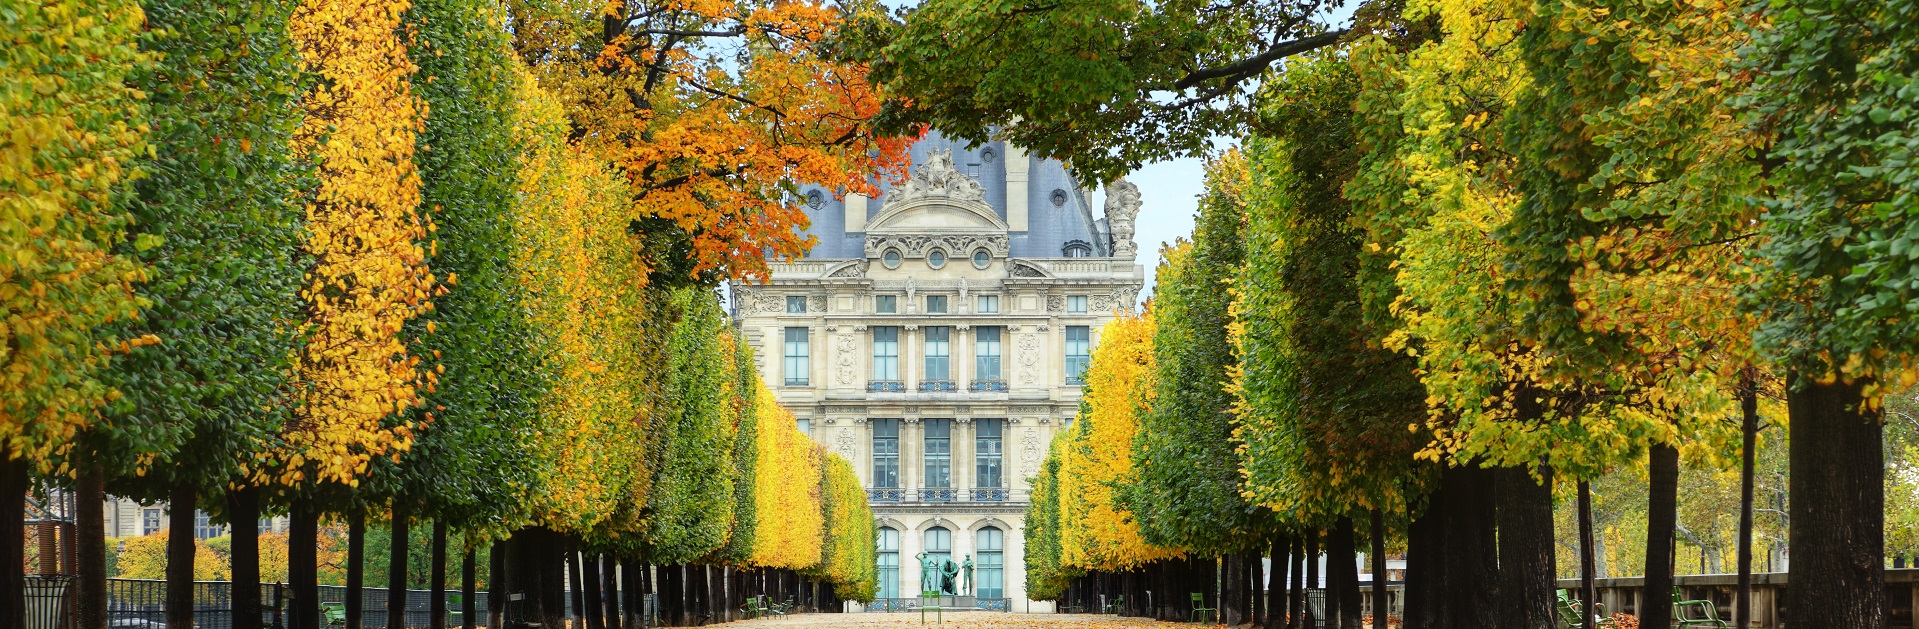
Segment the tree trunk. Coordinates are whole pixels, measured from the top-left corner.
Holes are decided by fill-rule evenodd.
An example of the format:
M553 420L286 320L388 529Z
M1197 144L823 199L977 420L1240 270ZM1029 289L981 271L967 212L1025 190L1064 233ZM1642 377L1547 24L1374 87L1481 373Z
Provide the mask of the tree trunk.
M1220 602L1218 606L1221 618L1229 627L1243 623L1243 611L1238 604L1243 586L1235 576L1243 573L1243 555L1238 553L1228 553L1221 556Z
M407 629L408 625L406 617L409 532L409 515L406 505L396 497L391 507L389 576L387 597L387 629Z
M1362 603L1358 582L1358 573L1355 525L1349 516L1340 516L1331 535L1333 549L1328 552L1329 562L1336 562L1336 568L1329 564L1329 571L1337 575L1338 583L1334 586L1339 589L1339 626L1343 629L1361 629L1361 617Z
M230 525L232 629L263 629L259 541L259 489L251 487L227 490L228 516Z
M1388 619L1390 615L1390 599L1388 589L1388 577L1386 563L1386 532L1383 512L1376 508L1371 511L1370 520L1372 587L1372 629L1388 629Z
M1671 444L1655 444L1649 450L1649 483L1643 601L1639 616L1644 627L1665 627L1671 622L1674 562L1673 549L1677 520L1678 451Z
M288 535L288 566L290 595L288 629L320 629L317 575L318 521L319 514L309 498L296 498L291 507Z
M1310 591L1314 589L1322 589L1322 612L1333 613L1330 606L1324 604L1332 602L1329 593L1324 591L1324 585L1320 577L1320 568L1319 563L1321 551L1320 544L1322 532L1314 530L1307 533L1305 549L1306 603L1302 610L1302 616L1308 628L1317 627L1319 619L1310 605Z
M1249 621L1252 626L1259 627L1264 625L1264 621L1267 615L1265 589L1265 566L1261 552L1256 550L1249 554L1247 565L1247 572L1244 577L1250 611Z
M586 629L606 629L603 615L604 605L601 588L601 578L598 559L595 555L583 552L578 555L579 570L581 575L580 588L583 605L578 608Z
M13 458L8 450L0 448L0 540L25 540L25 500L29 485L28 463L24 458ZM24 566L24 544L15 542L0 543L0 568L0 629L25 629Z
M563 547L567 583L570 585L570 596L568 597L570 621L578 624L570 624L569 627L576 627L584 626L586 607L584 599L583 582L579 554L577 544L570 536L566 540Z
M487 625L489 629L505 629L505 607L509 604L510 594L513 590L508 587L507 555L512 544L511 537L506 539L493 541L489 555L489 568L487 580L489 599Z
M192 629L194 621L194 609L195 509L197 502L197 489L189 483L183 481L175 484L170 491L168 518L170 531L167 546L165 616L168 629Z
M1293 567L1291 571L1292 593L1290 604L1289 629L1301 629L1305 627L1307 595L1306 588L1306 567L1308 560L1306 553L1306 537L1303 533L1293 538L1291 555Z
M1748 628L1751 614L1752 536L1753 517L1756 435L1758 427L1757 400L1757 384L1748 372L1741 390L1742 429L1741 502L1737 549L1738 572L1733 611L1734 627Z
M465 549L462 554L461 571L461 629L477 629L477 615L476 550L471 539L463 537Z
M1581 552L1581 589L1580 598L1582 605L1580 610L1583 627L1594 627L1596 616L1596 597L1593 552L1593 532L1590 487L1587 481L1582 480L1577 483L1577 493L1580 546ZM1670 609L1670 605L1659 605L1665 593L1648 589L1642 596L1644 603L1639 610L1642 618L1647 617L1650 609ZM1666 627L1670 623L1641 626Z
M1554 552L1551 469L1541 468L1543 482L1536 482L1524 467L1507 467L1494 471L1498 479L1498 553L1500 561L1500 628L1505 629L1554 629L1558 622L1555 595L1556 558Z
M1407 567L1405 571L1402 607L1402 626L1406 629L1430 629L1437 626L1432 601L1437 595L1443 572L1437 560L1438 556L1434 532L1440 519L1439 512L1443 495L1438 491L1434 491L1424 512L1409 521L1407 532Z
M620 612L622 599L619 594L621 589L618 564L613 554L603 552L600 556L601 562L602 588L604 603L603 616L608 629L623 629L623 619Z
M364 509L355 507L348 512L348 548L345 580L344 623L346 629L363 629L365 625L364 615L365 541L365 520Z
M435 517L432 524L430 552L429 585L430 596L428 625L433 629L447 629L446 583L446 552L447 532L444 518Z
M1288 601L1290 601L1288 580L1291 563L1290 543L1284 535L1275 534L1270 542L1271 569L1266 591L1268 613L1265 618L1264 629L1281 629L1287 626Z
M1790 478L1789 483L1790 518L1789 541L1792 559L1788 567L1787 625L1796 629L1885 629L1888 621L1884 567L1884 502L1881 410L1867 403L1863 381L1850 384L1807 384L1788 393Z
M77 546L78 578L75 584L79 624L77 629L106 629L108 623L106 585L104 489L105 473L100 466L89 466L80 475L76 484L76 538L71 546Z

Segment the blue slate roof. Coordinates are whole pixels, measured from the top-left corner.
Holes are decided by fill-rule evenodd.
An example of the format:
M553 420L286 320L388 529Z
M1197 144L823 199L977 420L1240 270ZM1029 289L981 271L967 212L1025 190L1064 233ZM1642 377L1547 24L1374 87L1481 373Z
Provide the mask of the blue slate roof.
M1028 157L1028 229L1009 233L1012 257L1060 257L1066 244L1077 241L1093 245L1095 255L1110 255L1110 240L1076 178L1059 162ZM968 149L964 140L949 139L933 130L909 149L915 164L934 151L951 150L955 166L980 182L985 191L985 199L1003 220L1007 218L1005 145L997 140ZM805 186L800 193L804 195L819 190L822 202L819 207L803 206L812 223L808 231L820 241L806 256L812 258L857 258L863 256L864 233L845 233L845 202L820 186ZM879 214L890 186L881 184L882 195L867 202L868 220ZM1055 191L1061 192L1065 203L1054 204Z

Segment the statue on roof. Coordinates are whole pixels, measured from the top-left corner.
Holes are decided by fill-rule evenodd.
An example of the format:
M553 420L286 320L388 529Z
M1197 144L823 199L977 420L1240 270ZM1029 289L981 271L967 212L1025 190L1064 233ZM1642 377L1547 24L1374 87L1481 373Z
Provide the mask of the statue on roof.
M1135 233L1135 218L1141 205L1141 194L1136 186L1122 178L1107 186L1104 210L1113 243L1113 253L1115 257L1131 258L1137 255L1137 247L1133 240Z

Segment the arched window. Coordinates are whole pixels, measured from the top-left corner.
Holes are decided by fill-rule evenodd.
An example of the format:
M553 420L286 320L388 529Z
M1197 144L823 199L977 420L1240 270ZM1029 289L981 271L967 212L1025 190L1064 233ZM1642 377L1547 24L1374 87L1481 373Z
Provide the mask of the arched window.
M883 527L878 530L878 550L877 561L878 587L877 598L899 598L899 531L890 527Z
M976 596L980 598L1004 598L1004 547L1003 530L989 526L978 530L976 538L977 559L976 566Z
M949 529L936 526L925 531L923 542L924 551L928 556L928 561L935 565L942 565L943 561L952 559L952 535ZM935 583L922 583L920 587L921 591L927 591L939 589L939 585Z
M1064 244L1062 248L1062 253L1064 257L1073 258L1080 258L1091 257L1093 252L1091 244L1081 240L1072 240Z

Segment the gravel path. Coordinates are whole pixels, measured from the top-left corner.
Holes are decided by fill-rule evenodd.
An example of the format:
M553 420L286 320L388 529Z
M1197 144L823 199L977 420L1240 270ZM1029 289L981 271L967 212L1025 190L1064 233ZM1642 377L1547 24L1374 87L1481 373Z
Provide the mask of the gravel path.
M935 624L932 615L928 614L924 627L951 629L1072 629L1130 628L1155 626L1172 627L1152 620L1088 614L1028 614L993 612L946 612L943 624ZM922 627L919 612L901 613L809 614L732 622L722 626L746 628L811 628L902 629Z

